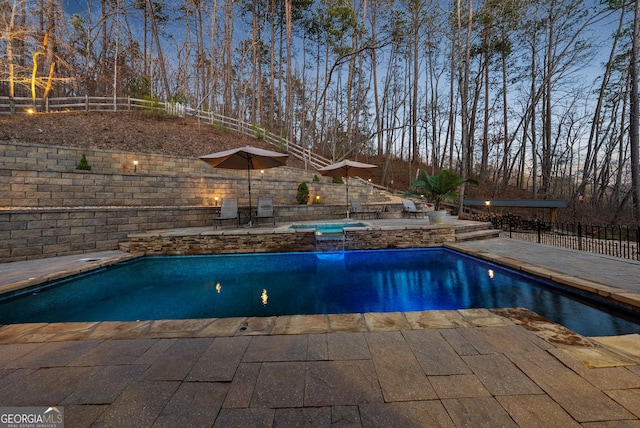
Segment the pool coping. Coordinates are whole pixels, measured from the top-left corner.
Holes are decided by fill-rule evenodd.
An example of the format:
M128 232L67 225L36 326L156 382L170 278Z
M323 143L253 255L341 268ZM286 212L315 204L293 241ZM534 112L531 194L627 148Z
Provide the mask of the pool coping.
M640 365L640 334L603 337L585 337L548 320L525 308L507 308L503 309L481 309L435 310L412 312L356 313L340 314L275 316L269 317L245 317L117 322L81 322L16 324L0 326L0 345L51 343L57 342L154 339L174 339L259 336L394 332L411 330L512 327L521 327L533 333L549 346L562 350L589 368L604 368Z
M122 262L136 259L144 256L144 253L131 253L121 252L116 256L109 256L105 257L100 255L93 257L91 253L78 255L75 260L77 262L83 262L79 265L71 266L58 270L49 272L24 279L3 284L0 285L0 296L23 289L34 287L52 281L63 279L80 274L86 273ZM39 259L32 262L36 262L44 259ZM13 263L25 263L23 262L10 262Z

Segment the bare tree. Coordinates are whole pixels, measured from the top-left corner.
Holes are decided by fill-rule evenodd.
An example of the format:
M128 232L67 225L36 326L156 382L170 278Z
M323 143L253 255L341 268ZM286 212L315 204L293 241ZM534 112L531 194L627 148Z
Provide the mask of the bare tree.
M635 3L632 40L630 73L631 77L630 106L630 129L629 133L631 152L631 172L632 180L634 216L636 224L640 224L640 128L640 108L638 77L638 62L639 58L638 53L640 49L640 2L636 1Z
M15 96L15 89L16 83L21 83L20 75L22 71L20 65L17 61L25 52L16 52L15 45L27 36L28 30L24 25L20 25L26 14L26 0L13 0L9 2L0 3L0 46L4 45L4 59L0 64L0 81L5 81L8 88L9 97L13 99Z

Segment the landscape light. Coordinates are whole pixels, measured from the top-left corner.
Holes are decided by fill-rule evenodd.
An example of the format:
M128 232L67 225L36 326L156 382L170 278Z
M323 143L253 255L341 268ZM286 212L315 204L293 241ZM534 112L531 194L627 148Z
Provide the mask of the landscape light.
M133 162L134 166L134 173L137 172L138 160L134 160Z

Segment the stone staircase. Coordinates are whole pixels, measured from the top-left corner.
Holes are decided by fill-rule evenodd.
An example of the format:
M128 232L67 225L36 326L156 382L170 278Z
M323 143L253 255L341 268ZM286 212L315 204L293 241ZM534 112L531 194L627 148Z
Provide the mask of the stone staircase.
M499 237L501 231L498 229L493 229L491 222L470 222L467 224L457 224L456 227L455 234L456 242L485 239Z

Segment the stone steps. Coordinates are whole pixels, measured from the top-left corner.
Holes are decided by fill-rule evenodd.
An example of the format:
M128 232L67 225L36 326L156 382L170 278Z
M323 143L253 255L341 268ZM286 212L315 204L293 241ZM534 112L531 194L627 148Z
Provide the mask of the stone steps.
M457 242L465 241L476 240L499 237L501 231L497 229L493 229L491 223L487 222L485 223L478 223L467 225L457 226L455 236Z

